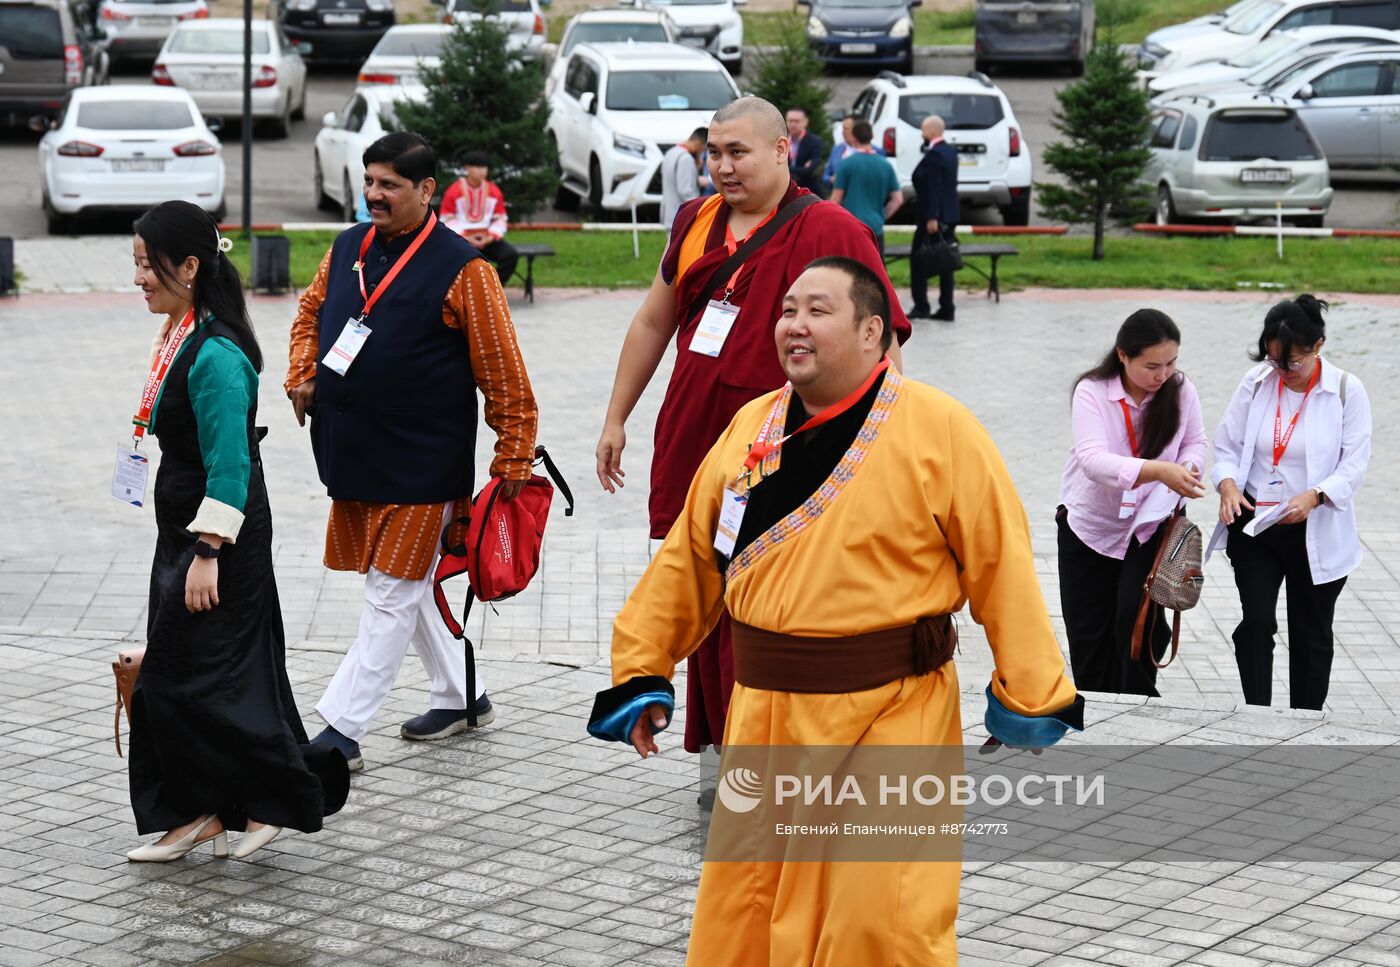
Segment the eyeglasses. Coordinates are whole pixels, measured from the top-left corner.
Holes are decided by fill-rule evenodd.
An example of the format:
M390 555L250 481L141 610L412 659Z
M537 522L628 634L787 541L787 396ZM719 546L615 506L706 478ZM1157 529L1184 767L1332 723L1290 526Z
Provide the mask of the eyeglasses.
M1300 371L1306 363L1309 357L1316 355L1315 353L1309 352L1298 358L1285 363L1272 357L1267 357L1266 362L1272 367L1279 370L1286 370L1294 372Z

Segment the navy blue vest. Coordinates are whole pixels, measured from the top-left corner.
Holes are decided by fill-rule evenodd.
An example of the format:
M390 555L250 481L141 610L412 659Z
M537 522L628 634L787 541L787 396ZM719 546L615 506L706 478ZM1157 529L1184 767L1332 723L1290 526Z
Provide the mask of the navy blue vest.
M443 324L444 299L464 265L480 255L466 240L439 224L372 309L366 321L372 333L344 377L318 363L311 437L320 476L331 498L380 503L438 503L473 494L477 403L466 333ZM369 224L346 229L332 245L325 300L320 310L318 360L323 359L349 319L358 317L364 304L353 267ZM366 253L364 271L367 290L371 293L417 235L411 233L386 245L378 233Z

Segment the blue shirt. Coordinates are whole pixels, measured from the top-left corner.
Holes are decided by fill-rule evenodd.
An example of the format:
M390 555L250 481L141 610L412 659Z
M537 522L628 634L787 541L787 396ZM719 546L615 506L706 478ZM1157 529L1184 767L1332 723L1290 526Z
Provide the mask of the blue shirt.
M889 161L883 156L853 150L842 161L836 173L835 187L845 192L840 204L871 229L877 237L883 235L885 221L884 210L890 195L899 189L899 182Z

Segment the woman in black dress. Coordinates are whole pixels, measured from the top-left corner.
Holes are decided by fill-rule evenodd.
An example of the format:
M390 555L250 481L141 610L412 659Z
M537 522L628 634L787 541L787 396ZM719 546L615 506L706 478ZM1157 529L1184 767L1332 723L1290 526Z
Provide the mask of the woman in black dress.
M308 744L285 671L283 630L271 554L272 525L254 424L261 355L247 315L239 275L225 255L228 246L210 215L190 203L172 200L155 207L137 220L133 244L136 278L151 312L166 316L152 351L152 370L136 433L149 405L149 430L159 439L162 457L153 495L158 535L151 578L147 646L131 709L130 793L139 833L164 832L160 839L127 854L131 861L163 862L179 858L201 843L213 841L216 856L228 855L227 830L245 831L232 855L242 858L273 839L285 826L312 833L344 803L348 789L347 762L334 750Z

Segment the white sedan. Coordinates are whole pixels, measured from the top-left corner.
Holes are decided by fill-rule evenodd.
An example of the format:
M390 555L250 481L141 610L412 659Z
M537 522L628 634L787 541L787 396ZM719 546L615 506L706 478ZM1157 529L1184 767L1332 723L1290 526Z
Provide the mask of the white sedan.
M437 68L441 66L443 45L455 28L449 25L435 24L413 24L392 26L380 39L360 69L358 80L360 84L377 84L411 86L420 84L420 71L425 68Z
M155 85L174 86L188 91L201 111L228 119L241 117L243 106L243 20L228 18L187 21L178 25L162 47L150 76ZM252 117L270 122L275 136L287 137L292 119L304 118L307 89L307 68L296 46L288 39L277 22L258 18L252 22Z
M51 234L63 233L72 217L142 210L165 200L181 199L199 206L221 220L225 215L225 168L218 139L206 123L190 95L185 90L126 86L79 87L72 92L61 119L39 142L39 166L43 204Z
M313 154L314 170L314 198L319 209L340 212L344 221L354 223L356 205L362 193L364 173L362 155L369 145L396 127L394 108L397 102L407 100L420 101L427 95L424 88L372 85L358 87L342 110L324 115L322 128L316 137Z

